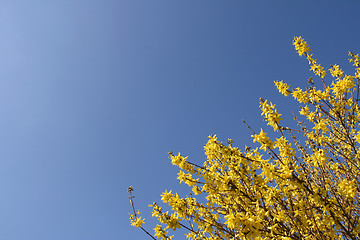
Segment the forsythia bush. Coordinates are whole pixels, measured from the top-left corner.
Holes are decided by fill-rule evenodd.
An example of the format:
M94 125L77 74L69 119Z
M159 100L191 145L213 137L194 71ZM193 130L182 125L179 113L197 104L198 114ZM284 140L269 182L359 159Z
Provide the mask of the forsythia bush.
M188 239L319 239L360 239L360 207L359 203L360 189L360 126L359 91L360 69L359 55L349 54L349 61L355 66L355 73L347 76L338 65L332 65L329 71L334 80L330 83L325 82L326 72L313 56L307 43L300 37L295 37L293 43L299 55L307 58L310 68L319 79L321 88L316 87L311 77L308 82L309 86L305 89L297 88L291 90L289 85L280 81L275 81L276 88L285 96L291 96L300 104L299 113L293 115L299 126L296 130L281 125L281 115L270 101L260 99L260 107L265 120L278 134L279 138L270 139L263 130L252 135L253 141L259 144L259 148L253 149L247 147L242 151L233 145L233 141L229 140L226 144L219 141L216 136L210 136L205 148L206 160L202 167L188 161L186 157L169 152L172 163L180 168L178 179L191 187L193 193L184 198L171 191L163 193L161 200L171 208L171 214L156 203L150 205L153 209L152 215L158 219L160 224L156 226L154 236L147 232L151 238L170 239L167 229L177 230L181 228L187 231L186 235ZM133 226L143 228L144 221L135 210L130 188L129 187L131 204L135 212L130 217Z

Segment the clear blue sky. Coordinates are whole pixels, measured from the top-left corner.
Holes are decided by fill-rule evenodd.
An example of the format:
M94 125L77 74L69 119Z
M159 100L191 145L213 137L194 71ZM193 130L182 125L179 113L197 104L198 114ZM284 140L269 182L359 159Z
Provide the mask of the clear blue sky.
M180 192L184 196L190 189L178 184L176 167L171 165L167 154L169 150L189 155L189 160L199 164L204 161L203 147L209 134L217 134L222 141L232 137L240 148L252 142L249 130L241 123L244 118L256 131L262 127L270 132L261 119L257 104L260 97L274 101L285 116L290 112L292 100L281 96L273 86L273 80L283 80L295 87L302 86L311 75L306 60L298 56L292 46L292 37L301 35L309 42L317 59L326 69L331 64L342 64L345 69L351 69L346 60L348 51L360 52L359 12L360 2L356 0L342 1L319 1L167 0L60 0L0 0L0 240L97 240L148 239L144 233L130 226L128 213L131 209L128 201L127 186L134 185L137 208L141 209L151 230L156 222L150 219L150 210L147 205L160 199L159 195L166 189Z

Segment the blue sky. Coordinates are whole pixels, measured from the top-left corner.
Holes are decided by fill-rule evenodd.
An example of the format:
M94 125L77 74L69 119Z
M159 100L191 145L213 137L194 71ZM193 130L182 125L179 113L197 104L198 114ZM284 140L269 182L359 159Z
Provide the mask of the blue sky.
M273 80L283 80L294 87L303 86L311 75L306 60L295 53L292 44L293 36L302 36L309 42L315 57L326 69L331 64L341 64L344 69L351 69L351 65L346 62L348 50L360 53L360 34L358 30L360 2L355 0L343 1L280 1L146 0L102 0L45 0L0 0L0 239L11 240L147 239L143 232L130 226L128 214L131 210L126 190L129 185L134 186L136 207L142 211L150 231L156 222L150 218L150 210L147 205L160 199L159 195L165 190L179 191L184 197L190 189L178 184L176 167L171 165L166 152L170 150L188 155L190 161L200 164L205 160L203 148L209 134L217 134L222 142L231 137L240 148L252 144L251 133L240 120L244 119L256 130L263 128L270 132L261 119L258 104L260 96L277 104L279 112L287 116L293 110L292 99L282 97L273 86Z

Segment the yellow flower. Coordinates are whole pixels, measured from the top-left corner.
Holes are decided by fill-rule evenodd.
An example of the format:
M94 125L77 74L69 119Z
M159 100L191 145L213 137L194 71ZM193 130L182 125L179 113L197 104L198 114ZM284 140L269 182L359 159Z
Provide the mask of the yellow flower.
M168 201L172 198L173 194L171 193L171 189L169 192L165 191L161 196L162 196L161 200L165 203L170 202Z
M258 142L260 143L268 141L270 139L266 136L267 134L268 133L264 133L261 127L261 132L258 134L252 135L253 139L254 138L253 142L256 143L254 142Z
M157 238L161 238L166 239L166 235L167 233L161 226L157 224L158 225L154 228L155 234L155 235Z
M355 180L351 181L345 179L341 179L343 180L339 183L338 188L340 193L347 198L354 198L356 195L356 185L354 181Z
M239 217L231 213L225 216L226 221L225 224L231 229L236 229L236 227L240 225L240 221Z
M291 91L290 93L289 88L290 86L285 83L284 83L281 81L274 81L274 83L277 88L279 92L286 96L290 95Z
M325 77L326 73L326 72L323 67L319 64L315 64L315 63L311 66L310 70L314 72L316 76L317 75L321 77L321 78Z
M360 132L357 132L356 136L355 134L355 139L359 144L360 142Z
M177 228L181 228L179 223L179 219L177 218L175 214L172 214L170 218L166 221L167 225L167 228L171 228L174 232Z
M335 65L337 64L331 66L333 67L329 69L332 76L335 77L339 78L343 77L344 72L339 68L339 65Z
M306 107L301 107L301 111L299 113L302 115L307 116L305 115L309 114L310 109L309 108L308 106L304 106Z
M283 119L279 117L282 115L278 113L276 107L275 109L275 105L270 102L270 106L267 101L268 100L262 101L264 100L261 100L260 105L262 112L261 116L262 115L265 115L265 120L269 123L266 125L269 125L273 127L274 131L280 130L279 129L279 121Z
M261 127L261 132L259 134L255 134L251 136L255 139L253 139L254 144L255 142L259 142L262 146L261 145L260 149L265 150L269 147L269 148L273 148L274 144L273 142L269 140L269 137L265 136L268 134L263 132L262 128Z
M174 165L178 165L182 162L183 158L180 154L179 152L177 156L171 155L168 157L172 160L172 164Z
M322 119L317 123L316 123L314 128L313 129L317 130L321 130L326 133L327 132L329 131L327 127L328 124L326 120Z
M293 90L292 95L299 103L309 103L310 101L310 100L307 93L302 90L303 89L297 88Z
M197 195L201 194L201 189L200 191L199 187L195 186L193 186L192 191L193 191L195 195Z
M308 45L301 36L299 37L295 37L293 41L293 46L294 44L295 48L298 52L299 56L301 56L311 51L311 50Z
M145 222L143 221L145 220L140 217L137 217L134 221L133 219L131 225L135 227L142 227L142 226Z
M345 93L350 92L350 90L354 88L355 86L355 82L352 76L346 75L345 76L343 79L340 79L334 83L333 81L332 86L332 91L338 96Z

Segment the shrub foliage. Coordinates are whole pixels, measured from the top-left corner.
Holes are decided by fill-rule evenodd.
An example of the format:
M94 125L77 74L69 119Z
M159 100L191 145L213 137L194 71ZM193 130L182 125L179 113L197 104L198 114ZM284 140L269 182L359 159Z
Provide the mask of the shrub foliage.
M360 231L359 217L360 213L359 199L360 175L360 120L359 97L360 64L358 55L349 52L349 60L355 69L354 75L347 75L335 64L327 71L314 58L308 45L301 37L294 37L293 44L300 57L305 56L315 77L308 80L308 86L305 90L298 87L294 89L281 81L275 81L275 86L282 95L294 98L299 105L299 112L294 114L294 118L297 123L297 128L289 128L281 124L282 119L274 104L266 100L260 99L260 108L265 120L279 137L271 140L262 129L256 133L248 126L253 132L253 141L260 145L254 149L247 147L242 151L233 145L233 141L229 139L227 143L220 142L215 135L210 137L205 147L206 160L202 166L196 165L180 154L169 154L172 163L180 168L178 179L192 188L190 196L181 197L176 193L165 191L162 195L161 201L170 206L170 212L164 210L157 202L150 205L153 210L152 215L158 219L159 223L154 229L154 235L146 232L151 238L172 239L167 229L175 230L182 228L187 231L186 235L188 239L319 239L359 239ZM134 210L130 217L132 226L143 228L144 219L135 211L131 188L129 188L131 204ZM332 82L324 80L327 72L331 74Z

